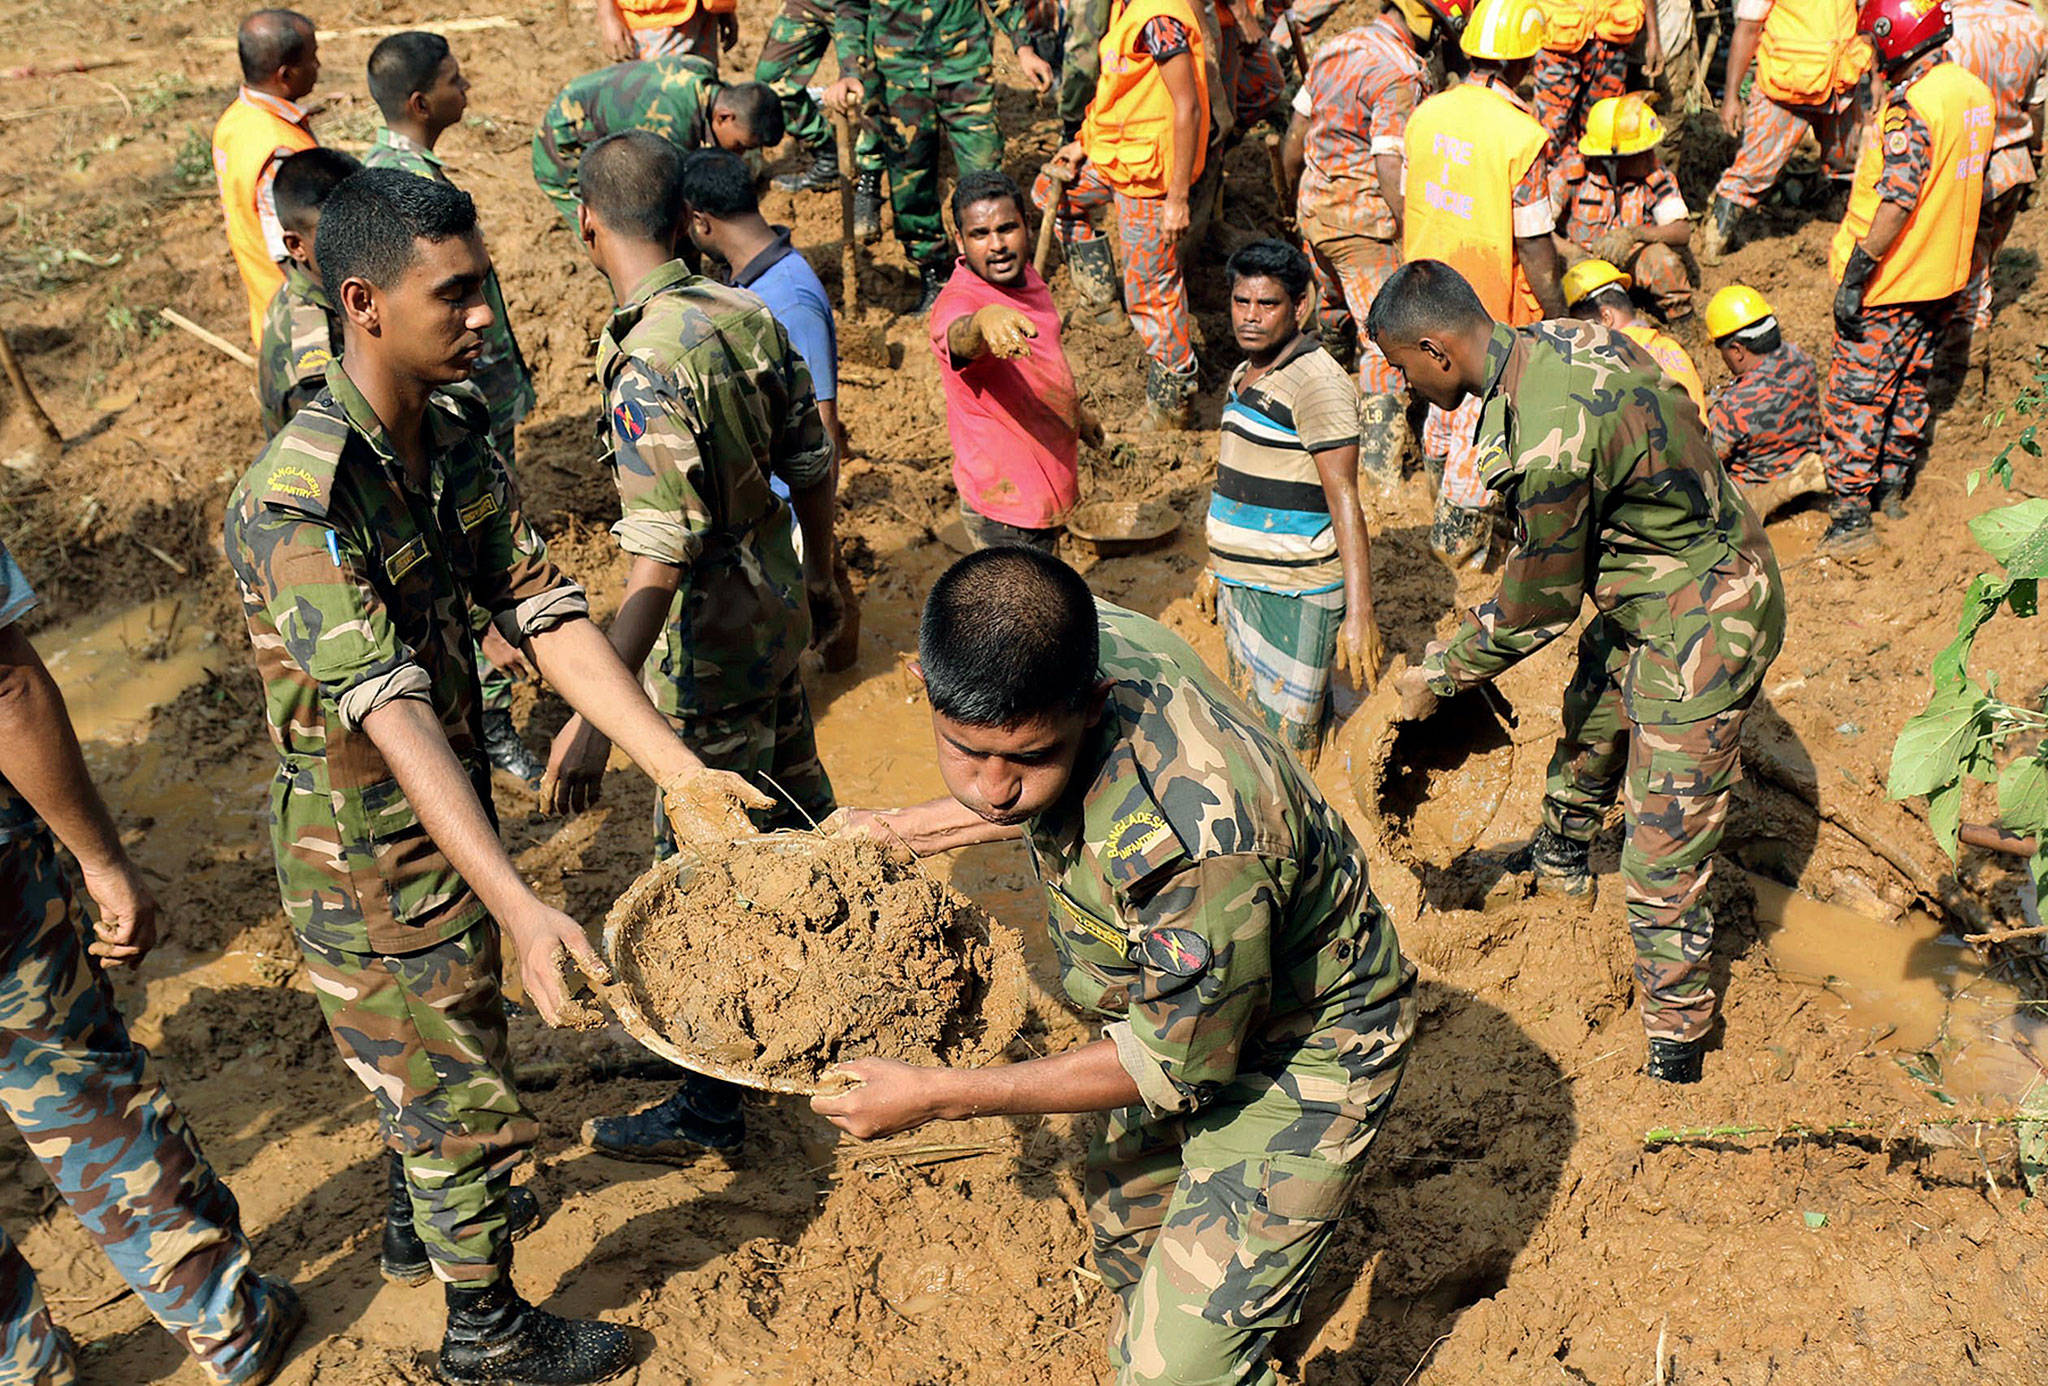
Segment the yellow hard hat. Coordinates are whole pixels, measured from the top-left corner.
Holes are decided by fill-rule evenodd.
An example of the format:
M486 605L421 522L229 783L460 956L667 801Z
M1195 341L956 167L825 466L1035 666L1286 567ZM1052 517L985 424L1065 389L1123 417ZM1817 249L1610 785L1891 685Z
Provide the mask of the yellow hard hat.
M1661 141L1665 129L1645 93L1632 93L1621 97L1602 98L1591 107L1579 145L1581 153L1588 156L1627 156L1651 149Z
M1734 284L1722 288L1713 295L1705 309L1705 324L1709 336L1717 342L1773 316L1773 311L1763 296L1755 289L1743 284Z
M1392 0L1393 9L1397 10L1416 39L1427 42L1432 36L1435 28L1435 14L1425 0Z
M1625 291L1632 287L1630 275L1604 259L1585 259L1569 267L1562 276L1561 287L1567 306L1574 308L1594 293L1611 285L1618 285Z
M1538 0L1479 0L1461 39L1461 49L1470 58L1498 61L1512 61L1532 57L1541 49L1545 34L1545 21Z

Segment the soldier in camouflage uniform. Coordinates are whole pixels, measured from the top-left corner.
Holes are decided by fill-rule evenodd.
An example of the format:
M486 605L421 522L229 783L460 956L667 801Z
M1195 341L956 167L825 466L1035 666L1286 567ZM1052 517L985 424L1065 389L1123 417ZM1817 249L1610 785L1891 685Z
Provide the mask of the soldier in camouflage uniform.
M848 828L926 852L1023 833L1049 906L1048 928L1068 1000L1106 1022L1103 1038L1056 1056L985 1070L916 1068L870 1057L843 1066L862 1085L813 1107L863 1140L940 1118L1108 1110L1087 1162L1087 1199L1097 1267L1120 1303L1111 1351L1119 1383L1275 1382L1266 1354L1276 1331L1296 1321L1317 1261L1358 1185L1364 1158L1394 1098L1415 1024L1414 974L1368 881L1365 858L1341 817L1283 748L1180 639L1151 619L1094 600L1077 574L1036 549L992 548L960 560L936 584L923 612L919 653L949 799L891 813L851 816Z
M588 618L584 593L555 567L529 523L480 405L429 390L466 376L491 320L483 292L490 268L469 198L443 183L372 169L338 186L323 210L316 255L344 322L344 358L328 368L325 391L292 419L245 475L227 503L223 544L242 599L279 763L269 812L282 898L324 1013L346 1063L375 1095L388 1144L402 1157L417 1233L446 1292L450 1319L437 1366L442 1380L604 1381L631 1361L631 1343L612 1325L559 1320L525 1303L510 1287L510 1172L538 1132L511 1084L502 983L501 931L514 942L528 999L550 1021L563 1001L563 951L595 977L606 971L575 921L543 904L517 874L496 834L483 755L471 606L482 607L559 692L664 785L691 838L745 830L737 805L766 802L742 781L705 768L672 733Z
M1696 1082L1717 1003L1708 972L1713 927L1705 898L1735 781L1741 723L1783 638L1782 582L1760 522L1714 456L1699 417L1641 347L1616 331L1584 321L1548 321L1515 330L1493 320L1461 275L1439 261L1421 260L1397 270L1374 303L1367 328L1416 393L1443 410L1479 396L1482 476L1506 500L1514 533L1498 592L1399 678L1402 717L1425 717L1438 698L1488 681L1572 627L1588 595L1595 606L1562 707L1563 731L1550 764L1541 826L1529 851L1539 884L1590 897L1588 846L1618 792L1627 815L1622 866L1653 1079Z
M834 611L833 452L813 396L810 373L781 326L754 295L694 275L675 257L685 158L663 137L634 130L599 141L582 159L582 238L619 303L600 341L596 370L604 390L605 439L623 515L612 531L633 561L611 641L679 735L705 763L746 777L772 797L774 808L756 820L763 830L807 827L830 815L834 806L797 663L817 624L828 639ZM670 1161L738 1147L745 1135L738 1088L693 1075L672 1098L630 1117L594 1119L584 1130L592 1146L628 1158ZM572 812L602 777L610 746L578 716L561 729L551 754L544 805ZM805 545L801 568L791 536L792 507ZM791 488L789 506L770 487L776 476ZM658 833L657 858L674 851L665 833Z
M570 81L552 102L534 135L531 160L534 179L555 207L572 236L578 234L578 166L586 150L609 134L640 128L664 137L683 152L715 146L738 154L775 146L786 130L780 99L763 83L723 84L710 61L694 56L672 56L617 64L586 73Z
M156 906L86 771L59 692L20 626L37 598L4 545L0 543L0 1102L57 1189L147 1308L218 1383L260 1383L276 1374L304 1317L290 1285L254 1274L235 1199L214 1171L120 1015L104 968L137 965L157 941ZM71 1338L52 1322L29 1264L0 1228L0 1380L18 1386L68 1386L77 1380ZM58 839L72 849L99 918L91 922L79 908L58 852Z
M755 69L756 80L769 86L781 101L787 133L801 144L807 160L802 167L775 178L773 187L784 192L821 191L835 188L841 175L835 137L823 110L805 86L832 45L834 18L831 7L816 0L787 0L772 22ZM871 125L864 121L855 136L855 165L864 185L883 168L880 140Z
M934 0L929 6L913 0L836 0L834 36L841 76L827 98L847 110L877 102L897 236L911 262L919 267L923 293L917 311L926 312L952 272L955 258L941 223L939 172L941 131L950 144L958 174L1001 167L1004 140L995 120L991 22L1014 44L1018 67L1039 94L1051 90L1053 70L1031 46L1027 0Z
M341 354L341 331L338 316L319 279L314 247L320 207L335 185L363 166L351 156L334 149L314 148L281 160L273 187L274 203L288 257L282 264L286 281L267 308L258 349L258 395L266 441L323 388L326 365Z

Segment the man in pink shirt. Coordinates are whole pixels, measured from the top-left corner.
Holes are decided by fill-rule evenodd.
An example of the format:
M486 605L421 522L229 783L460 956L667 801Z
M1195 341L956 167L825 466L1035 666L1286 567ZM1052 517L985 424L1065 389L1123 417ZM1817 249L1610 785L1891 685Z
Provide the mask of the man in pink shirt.
M952 198L957 243L962 257L930 311L929 328L943 383L962 521L977 549L1016 543L1053 551L1062 521L1076 501L1078 442L1101 443L1102 428L1081 402L1060 344L1060 323L1048 287L1030 264L1030 235L1022 191L1006 174L991 169L963 175Z

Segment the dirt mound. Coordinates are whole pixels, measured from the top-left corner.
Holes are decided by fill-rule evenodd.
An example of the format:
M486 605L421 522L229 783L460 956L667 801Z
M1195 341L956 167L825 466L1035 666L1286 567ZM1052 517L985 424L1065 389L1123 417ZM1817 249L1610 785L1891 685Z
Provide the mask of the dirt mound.
M621 900L609 933L622 977L656 1028L684 1054L787 1085L812 1086L835 1061L873 1055L917 1063L986 1062L1013 1037L1022 1018L1021 951L1017 939L956 892L869 842L789 837L715 847L657 867Z

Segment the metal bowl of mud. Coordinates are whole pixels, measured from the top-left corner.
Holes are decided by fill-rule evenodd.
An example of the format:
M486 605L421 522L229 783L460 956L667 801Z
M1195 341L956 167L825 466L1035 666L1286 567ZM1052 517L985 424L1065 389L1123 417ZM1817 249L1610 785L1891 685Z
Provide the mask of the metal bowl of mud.
M603 996L627 1032L648 1051L681 1067L752 1088L806 1096L845 1088L827 1073L833 1064L871 1053L858 1044L818 1057L811 1073L793 1073L763 1057L773 1053L780 1014L752 1015L744 1034L704 1035L658 998L662 988L662 911L674 914L701 869L730 872L730 878L752 882L775 871L777 859L813 858L822 870L844 842L807 833L781 833L724 844L715 849L722 860L711 863L689 851L653 866L619 897L606 918L601 945L616 979ZM913 1062L968 1066L994 1062L1021 1028L1027 1005L1028 977L1019 936L912 865L896 868L899 880L938 890L955 903L941 941L961 962L964 994L948 1020L947 1041L927 1054L896 1054ZM905 990L882 981L865 997L850 998L855 1008L879 1011L904 1004ZM769 913L762 922L771 933L784 923ZM716 990L716 976L706 975L705 988ZM801 988L805 973L792 969Z
M1098 555L1106 557L1143 551L1168 541L1179 529L1183 518L1176 508L1162 499L1098 501L1082 504L1069 514L1066 524L1068 533L1092 547Z

